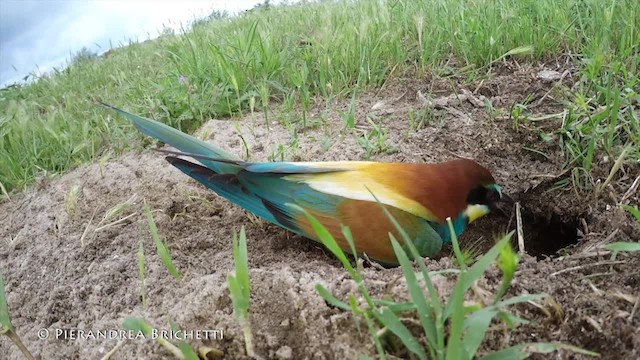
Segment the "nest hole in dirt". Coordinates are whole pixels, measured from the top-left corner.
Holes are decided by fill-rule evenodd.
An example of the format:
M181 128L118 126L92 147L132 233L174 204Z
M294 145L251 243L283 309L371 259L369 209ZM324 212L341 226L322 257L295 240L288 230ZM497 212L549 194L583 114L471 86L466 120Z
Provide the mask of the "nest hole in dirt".
M520 203L522 228L525 252L539 260L556 257L564 253L563 248L568 250L578 243L579 237L578 227L580 223L575 213L569 209L556 206L550 202L542 202L538 196L516 196L515 198ZM462 242L467 244L473 249L478 250L482 253L486 252L495 244L495 240L505 234L513 231L512 242L514 249L519 250L515 205L493 213L471 224L463 235ZM449 249L450 253L444 252L444 256L453 256L453 250Z
M539 260L549 257L553 257L558 256L562 249L568 248L578 243L578 220L572 217L566 217L552 212L549 214L540 213L530 210L523 206L521 213L522 223L522 230L524 235L525 251L530 255L535 257ZM517 235L513 237L514 248L518 248Z

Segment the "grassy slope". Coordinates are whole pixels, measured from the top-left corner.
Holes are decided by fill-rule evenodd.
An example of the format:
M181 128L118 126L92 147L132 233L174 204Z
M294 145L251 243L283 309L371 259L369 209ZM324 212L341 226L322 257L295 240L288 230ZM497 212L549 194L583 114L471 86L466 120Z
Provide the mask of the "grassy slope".
M627 154L629 160L640 158L640 130L638 115L631 110L639 102L640 30L640 3L636 0L518 0L429 0L425 1L389 0L380 1L334 2L329 1L254 11L230 20L218 20L199 25L186 34L164 36L157 40L129 46L115 51L106 59L79 62L34 84L0 91L0 182L8 191L29 185L38 175L64 172L82 163L103 156L106 150L120 152L137 143L137 132L92 103L93 99L99 99L166 122L190 132L208 118L239 114L251 107L271 109L279 105L286 111L299 111L298 118L304 122L311 97L347 97L357 91L380 86L393 69L398 73L409 71L419 75L440 71L445 61L454 55L460 67L454 71L467 71L485 67L511 50L532 45L532 53L518 55L520 60L535 60L569 54L574 55L582 76L574 88L562 90L568 113L557 129L562 148L579 181L588 184L588 175L594 159L604 155L617 158L626 144L631 146Z

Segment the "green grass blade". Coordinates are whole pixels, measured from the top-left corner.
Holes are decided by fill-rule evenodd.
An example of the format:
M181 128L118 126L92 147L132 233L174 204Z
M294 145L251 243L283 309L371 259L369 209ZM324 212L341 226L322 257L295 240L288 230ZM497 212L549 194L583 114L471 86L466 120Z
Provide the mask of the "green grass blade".
M497 257L502 249L510 240L513 233L513 231L500 240L488 251L475 262L468 270L467 274L467 278L464 284L464 290L465 292L472 286L474 282L481 278L486 271L491 265Z
M530 355L530 353L526 352L523 345L517 345L483 356L480 360L522 360L527 359Z
M464 346L468 354L475 354L485 336L487 330L493 318L506 306L539 299L547 295L539 294L533 294L531 295L527 295L515 297L481 309L470 314L464 320Z
M234 231L233 238L233 255L235 267L235 277L241 288L242 296L247 299L249 298L250 290L248 262L247 246L246 235L244 225L242 226L238 237Z
M516 304L529 301L538 300L548 296L547 294L530 294L528 295L523 295L512 297L508 299L503 300L493 305L490 305L482 309L481 311L484 310L490 311L494 309L499 309L507 306Z
M386 360L386 354L384 348L376 331L373 320L371 319L371 315L367 312L363 312L362 314L365 320L368 330L373 341L380 360Z
M182 340L181 339L178 343L178 347L183 355L183 359L188 360L201 360L193 349L186 341Z
M382 308L382 310L373 310L376 312L376 316L382 323L385 326L398 337L408 350L417 355L419 359L425 359L427 358L426 354L417 340L395 314L387 308Z
M628 205L621 206L634 216L638 223L639 222L640 224L640 209L639 209L636 207L632 207Z
M467 272L461 272L448 301L446 308L450 310L451 317L450 320L450 332L448 338L446 353L446 359L467 359L469 358L465 352L465 350L462 337L463 333L465 313L464 304L465 283L467 276ZM445 311L444 319L448 318Z
M527 45L529 46L522 46L514 48L508 51L494 61L495 62L503 59L509 56L525 54L529 54L533 52L533 46Z
M465 331L464 346L467 354L475 354L485 336L487 330L491 322L497 311L478 311L467 317L464 321L464 333Z
M584 355L594 357L600 357L598 353L586 350L575 346L559 343L529 343L525 344L520 344L483 356L480 360L500 360L523 359L527 359L530 355L535 353L540 354L547 354L559 350L565 350Z
M427 302L420 287L410 262L405 252L392 234L389 234L390 239L395 253L399 261L406 281L410 296L416 307L419 317L421 323L425 332L428 341L433 348L436 348L437 340L435 320L432 315L432 311L431 306Z
M516 329L514 328L520 325L525 325L530 323L532 322L528 320L510 313L506 311L501 311L497 313L497 317L502 321L511 329Z
M144 204L144 208L145 214L147 218L149 229L157 249L159 255L163 263L169 272L176 280L180 280L180 275L174 265L170 254L166 246L162 241L159 236L157 228L149 207L145 199Z
M249 305L248 299L244 296L242 288L239 283L236 277L230 274L229 274L227 278L229 290L233 305L235 316L240 320L246 319L246 310Z
M153 330L151 326L144 320L140 318L134 317L128 317L123 322L123 328L133 331L137 333L143 333L147 338L151 336Z
M393 301L378 299L374 299L374 303L378 306L382 306L387 307L392 311L396 313L411 311L416 310L416 306L414 302L409 302L397 303Z
M253 337L249 318L250 296L250 288L246 236L244 227L242 225L239 236L234 231L232 239L234 266L235 275L231 274L227 275L227 281L234 310L234 314L242 326L245 343L245 350L248 357L254 357Z
M0 273L0 326L3 326L0 330L1 333L5 333L8 331L13 329L13 325L11 323L10 317L8 309L8 305L6 300L5 289L4 281L2 273Z
M244 229L242 225L239 237L235 231L232 236L232 251L234 262L234 275L230 274L228 276L228 284L236 316L240 319L246 319L249 305L250 288L248 270L248 262L246 244L246 237Z
M476 263L467 270L462 284L462 293L465 293L472 286L474 282L481 278L485 272L491 265L498 255L503 245L510 240L511 233L503 238L486 253L476 261ZM449 301L446 305L444 311L443 318L447 319L453 312L453 302Z
M612 242L614 243L609 243L602 246L604 248L613 252L633 252L640 251L640 243L628 242Z
M309 221L314 231L322 243L334 254L349 273L351 277L355 279L359 278L355 270L349 261L344 252L338 245L334 238L322 224L312 215L302 208L294 204L287 204L287 206L291 207L303 213Z
M341 224L341 231L348 243L351 251L351 253L354 257L354 260L358 259L357 258L357 252L353 238L350 228Z
M498 261L497 264L503 275L500 287L494 297L494 303L498 302L507 291L515 275L519 259L517 254L514 251L509 241L502 243L498 257Z
M178 342L178 347L183 356L183 358L181 359L188 360L200 360L198 356L194 350L192 348L185 340L181 339ZM170 324L170 328L174 331L178 331L179 327L174 322L170 320L169 323Z
M350 306L347 304L339 300L328 291L322 284L319 283L315 285L315 288L319 295L332 306L348 311L351 310Z
M429 350L432 358L443 356L444 346L444 327L442 313L442 306L437 292L431 280L430 274L423 261L419 260L417 262L420 269L430 297L430 303L418 305L420 301L416 302L416 306L422 326L427 335L427 340L430 345ZM386 208L373 193L369 190L387 217L392 223L402 238L404 245L408 248L414 259L421 259L415 246L406 232L400 225L392 214ZM393 235L389 234L391 242L397 257L404 255L403 262L406 260L405 266L409 261L406 254ZM432 324L436 329L431 329Z
M447 221L449 229L452 242L452 245L454 252L456 258L460 269L464 271L467 267L467 263L465 257L462 252L459 245L456 234L454 230L451 218L447 218Z
M123 328L134 332L143 334L148 339L152 338L153 332L153 328L144 320L140 318L133 317L129 317L123 321ZM175 356L180 359L183 359L183 355L177 347L167 340L161 337L157 337L156 339L158 343Z

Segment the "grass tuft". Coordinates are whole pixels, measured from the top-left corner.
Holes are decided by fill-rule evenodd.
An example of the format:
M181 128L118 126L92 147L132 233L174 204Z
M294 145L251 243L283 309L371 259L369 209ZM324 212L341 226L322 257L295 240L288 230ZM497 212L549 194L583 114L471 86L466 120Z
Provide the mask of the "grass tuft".
M387 210L381 205L395 226L402 239L402 243L390 232L390 240L402 270L411 300L409 303L397 303L391 300L371 299L359 267L354 268L345 254L325 227L309 213L304 213L321 242L335 255L358 286L358 291L365 300L366 306L358 306L352 293L347 304L334 296L321 284L316 285L317 292L328 303L340 309L351 312L365 321L380 358L385 359L387 355L385 345L392 341L387 334L393 334L411 354L419 359L472 359L477 357L478 350L494 318L501 319L512 325L527 322L508 312L508 306L543 298L545 294L531 294L502 299L514 276L518 262L517 255L510 246L511 234L504 236L485 254L472 265L467 266L465 258L458 254L459 270L450 269L440 273L458 275L449 300L443 303L436 287L430 279L435 273L429 272L411 240ZM466 294L492 264L497 263L503 274L503 281L492 304L465 305ZM504 355L516 359L524 359L533 353L544 353L564 349L591 356L598 356L598 354L566 344L554 343L532 343L517 345L480 358L485 359L500 358ZM407 328L402 320L407 316L418 317L423 332L418 336ZM351 246L352 252L357 253L349 228L343 228L343 233ZM460 253L457 238L452 230L453 247ZM416 260L420 272L415 272L410 257ZM427 298L418 280L424 281Z
M568 166L579 167L575 182L591 188L591 168L605 156L616 159L624 145L631 144L629 159L640 158L640 128L638 115L633 109L638 100L640 53L636 50L640 39L640 2L633 0L496 1L430 0L426 1L320 1L258 9L233 17L212 17L200 20L189 30L179 34L167 32L154 41L135 43L111 51L108 57L83 61L79 58L66 68L41 77L29 83L0 90L0 182L7 192L27 186L40 176L62 173L83 163L110 156L149 143L122 120L112 117L94 104L97 99L115 104L127 103L131 111L160 120L189 133L208 119L264 110L266 124L273 119L271 107L279 104L297 112L305 127L314 98L325 98L329 104L336 98L351 98L349 109L343 113L344 127L355 127L354 100L359 93L382 86L390 75L414 73L423 77L446 68L449 74L467 74L503 61L532 62L572 54L578 70L573 88L558 88L567 113L555 131L559 144L566 155Z
M65 194L65 198L64 200L65 206L65 210L68 215L69 216L73 216L75 213L78 198L80 190L80 186L76 184L71 187L71 188L67 194Z
M229 274L227 278L230 294L232 301L235 315L242 327L245 341L245 347L247 356L253 358L255 354L253 344L253 339L249 317L250 291L246 237L244 226L242 226L239 235L233 232L233 254L235 269L235 274Z

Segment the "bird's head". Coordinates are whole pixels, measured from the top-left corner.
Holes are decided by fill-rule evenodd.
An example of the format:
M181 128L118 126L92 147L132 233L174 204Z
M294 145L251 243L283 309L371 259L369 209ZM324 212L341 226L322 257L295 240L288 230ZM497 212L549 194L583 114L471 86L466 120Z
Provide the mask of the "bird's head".
M498 184L492 183L494 184L481 185L476 187L471 190L467 198L467 206L465 210L465 215L470 223L487 214L492 211L499 210L498 203L502 201L503 197L501 189Z
M471 186L466 201L467 205L464 214L469 224L490 212L496 211L504 213L504 208L514 203L511 197L504 193L491 174L486 168L475 163L468 168L473 169L466 174L468 174Z

